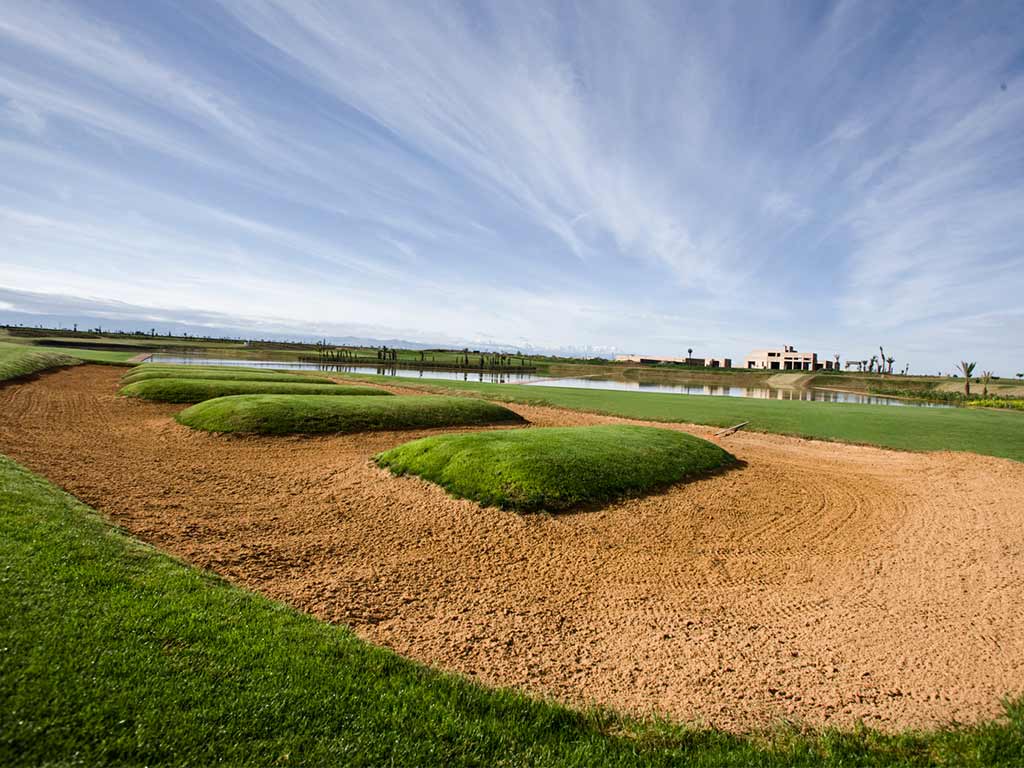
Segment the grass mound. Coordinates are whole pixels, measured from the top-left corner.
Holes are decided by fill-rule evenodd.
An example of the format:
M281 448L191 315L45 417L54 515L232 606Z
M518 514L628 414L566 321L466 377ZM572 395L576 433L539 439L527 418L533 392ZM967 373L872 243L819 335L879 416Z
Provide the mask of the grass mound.
M386 391L365 386L284 382L160 378L135 382L123 387L119 393L124 396L169 403L199 403L206 400L234 395L259 394L353 396L391 396Z
M383 398L270 395L244 395L207 400L184 411L177 415L178 422L194 428L217 432L281 435L291 434L351 433L378 430L393 430L524 422L519 415L500 405L477 399L435 396L399 396Z
M76 357L41 348L18 344L0 343L0 382L34 374L47 369L75 365L81 362Z
M415 474L440 485L454 495L484 504L525 511L566 509L583 504L607 502L625 495L637 495L735 462L734 457L716 445L686 433L649 427L622 425L586 427L521 429L491 432L436 436L413 441L378 455L376 461L396 474Z
M122 378L122 384L125 385L141 381L170 378L181 379L193 379L239 381L254 381L333 384L332 379L320 376L270 371L259 372L239 371L203 370L199 371L185 370L142 370L134 369Z

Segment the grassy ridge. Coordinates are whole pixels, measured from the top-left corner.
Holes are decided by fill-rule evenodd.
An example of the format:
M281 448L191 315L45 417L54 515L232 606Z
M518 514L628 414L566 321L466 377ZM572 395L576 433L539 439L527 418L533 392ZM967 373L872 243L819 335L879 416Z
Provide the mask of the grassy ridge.
M0 382L34 374L48 369L79 364L81 361L73 356L54 351L17 344L0 343Z
M345 628L324 624L196 570L116 532L81 503L0 456L0 680L0 764L7 766L54 765L302 765L765 766L1017 766L1024 751L1024 707L1010 706L1008 722L920 734L883 735L872 732L804 734L787 731L756 739L659 723L639 723L604 712L579 713L433 671L362 642Z
M718 446L685 433L642 426L609 425L587 427L522 429L435 436L413 441L377 455L377 462L397 475L414 474L439 484L454 495L488 505L525 511L562 510L583 504L608 502L624 495L639 495L730 463L736 459Z
M332 379L320 376L310 376L272 371L263 372L206 370L201 371L181 370L140 370L136 368L122 378L122 384L128 384L142 381L158 379L190 379L242 381L286 382L299 383L333 384Z
M979 409L868 405L637 392L433 380L427 385L421 379L388 377L388 383L430 391L449 392L453 390L501 402L544 405L650 421L675 422L723 426L749 421L748 430L865 444L910 451L964 451L1024 461L1024 424L1019 413ZM344 374L347 379L377 380L371 375Z
M512 423L523 423L521 417L504 407L481 400L435 396L374 398L271 395L244 395L208 400L183 411L177 417L179 422L191 427L216 432L229 432L270 435L339 433Z
M123 396L169 403L197 403L211 399L234 395L262 394L337 396L367 395L372 396L391 396L387 391L366 386L304 383L291 381L250 381L160 378L129 383L118 391Z

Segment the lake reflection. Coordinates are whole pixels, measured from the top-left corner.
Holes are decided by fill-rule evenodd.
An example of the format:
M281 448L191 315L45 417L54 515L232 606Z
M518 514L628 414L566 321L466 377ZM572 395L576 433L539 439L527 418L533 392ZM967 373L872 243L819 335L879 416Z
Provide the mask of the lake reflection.
M554 379L528 373L461 372L413 369L387 366L358 366L287 361L260 361L161 354L154 354L148 360L152 362L203 365L236 366L288 370L303 370L376 375L396 377L503 384L514 384L606 390L772 399L901 406L948 407L947 405L814 388L786 388L726 386L694 381L668 384L640 381L633 382L597 377L571 377Z

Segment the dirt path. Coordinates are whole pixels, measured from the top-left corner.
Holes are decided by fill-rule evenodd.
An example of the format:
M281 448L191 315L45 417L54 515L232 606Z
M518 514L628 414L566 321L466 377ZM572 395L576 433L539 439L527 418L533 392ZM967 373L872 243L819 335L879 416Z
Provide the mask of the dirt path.
M69 490L141 538L245 585L331 621L349 623L362 636L414 658L496 684L519 686L573 703L596 702L635 712L657 711L734 730L757 728L782 719L847 726L859 718L882 729L976 720L999 714L1001 696L1024 694L1024 464L965 454L910 454L755 434L730 436L724 444L748 463L746 468L590 513L525 517L448 498L441 489L413 478L395 479L369 464L370 455L426 432L319 438L223 438L190 431L170 419L178 408L115 398L117 368L80 366L0 389L0 450ZM601 423L612 419L552 409L512 406L537 425ZM707 428L679 427L707 437Z

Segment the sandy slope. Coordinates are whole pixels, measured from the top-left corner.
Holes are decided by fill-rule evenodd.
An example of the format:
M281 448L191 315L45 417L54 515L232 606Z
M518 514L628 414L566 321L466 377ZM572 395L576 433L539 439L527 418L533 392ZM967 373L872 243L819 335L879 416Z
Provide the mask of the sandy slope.
M411 657L493 683L520 686L573 703L595 702L640 712L655 710L736 730L758 728L783 718L847 726L858 718L883 729L982 719L999 713L1001 696L1024 694L1024 464L966 454L912 454L745 433L722 442L748 464L741 469L589 513L525 517L448 498L442 490L413 478L395 480L369 463L370 455L426 432L301 439L233 439L192 432L171 421L177 408L115 398L118 368L82 366L0 389L0 451L53 480L143 539L322 618L352 625L360 635ZM559 425L623 421L552 409L512 406L537 425ZM707 437L709 429L678 427Z

